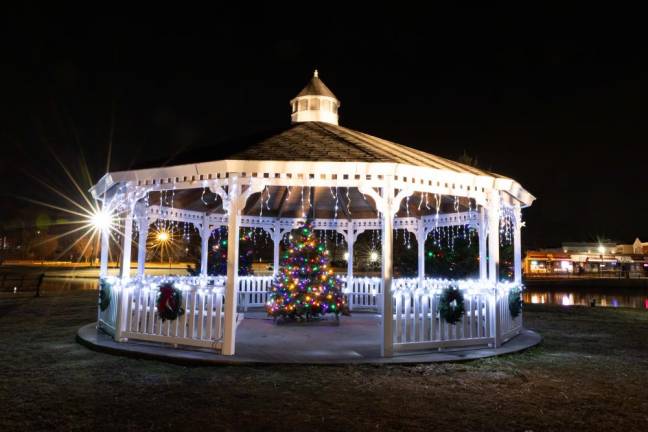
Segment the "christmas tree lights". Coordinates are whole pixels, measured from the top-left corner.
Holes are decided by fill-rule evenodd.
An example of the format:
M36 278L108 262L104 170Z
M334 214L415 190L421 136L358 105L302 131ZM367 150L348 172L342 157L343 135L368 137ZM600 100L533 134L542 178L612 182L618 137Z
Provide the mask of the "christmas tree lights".
M281 265L278 274L273 283L272 291L266 306L267 313L271 316L297 320L308 320L329 313L333 313L338 317L340 313L349 314L342 290L342 281L333 275L333 271L329 264L329 254L324 244L320 243L314 233L312 222L308 221L293 236L281 258Z

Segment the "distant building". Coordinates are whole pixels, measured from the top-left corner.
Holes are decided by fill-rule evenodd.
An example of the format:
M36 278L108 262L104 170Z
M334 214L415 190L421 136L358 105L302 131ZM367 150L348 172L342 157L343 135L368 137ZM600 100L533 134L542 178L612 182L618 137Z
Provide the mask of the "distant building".
M544 275L565 276L577 275L584 276L648 277L648 242L642 242L637 238L633 244L621 244L608 240L597 242L564 242L561 248L545 249L528 251L524 261L524 271L526 276L540 276Z

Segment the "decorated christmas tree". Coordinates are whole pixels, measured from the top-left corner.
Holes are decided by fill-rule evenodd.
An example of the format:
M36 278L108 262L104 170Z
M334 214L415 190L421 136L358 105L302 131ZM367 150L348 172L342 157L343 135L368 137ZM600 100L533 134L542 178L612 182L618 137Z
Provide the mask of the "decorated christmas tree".
M291 235L290 242L281 258L281 263L278 274L273 283L272 291L266 307L268 314L274 317L280 317L299 320L314 318L329 313L334 313L337 317L340 313L347 314L348 311L342 291L342 281L334 276L329 264L328 252L323 244L319 242L315 235L311 222L306 222L302 227Z

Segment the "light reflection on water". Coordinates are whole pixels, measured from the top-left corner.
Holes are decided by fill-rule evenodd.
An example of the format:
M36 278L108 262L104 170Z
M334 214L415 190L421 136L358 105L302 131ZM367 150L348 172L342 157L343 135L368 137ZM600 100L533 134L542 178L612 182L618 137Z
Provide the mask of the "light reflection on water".
M594 301L594 306L611 307L626 307L633 308L648 309L648 294L642 289L635 290L635 292L624 290L615 291L613 290L603 293L582 289L571 291L544 290L528 289L523 292L523 298L525 303L536 304L548 304L568 306L576 305L591 306Z
M63 278L57 279L45 278L41 287L41 290L45 292L70 291L83 291L98 290L98 280L91 278Z

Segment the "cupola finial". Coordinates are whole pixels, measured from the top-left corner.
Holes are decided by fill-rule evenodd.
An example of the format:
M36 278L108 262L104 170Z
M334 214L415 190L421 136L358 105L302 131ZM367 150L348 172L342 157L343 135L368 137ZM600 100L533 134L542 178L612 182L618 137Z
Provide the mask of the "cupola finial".
M318 78L318 70L316 69L315 68L313 76L316 78Z

